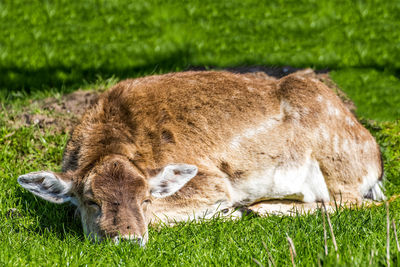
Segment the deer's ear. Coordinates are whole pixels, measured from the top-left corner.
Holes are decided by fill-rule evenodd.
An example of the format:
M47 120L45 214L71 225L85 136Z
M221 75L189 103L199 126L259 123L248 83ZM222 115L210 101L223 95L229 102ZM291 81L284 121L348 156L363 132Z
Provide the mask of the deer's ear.
M51 172L43 171L38 172L34 172L26 174L19 176L18 183L23 187L28 190L32 193L48 201L59 204L71 201L72 203L76 203L75 199L70 195L71 191L73 182L71 178L66 175L59 174Z
M153 196L157 198L161 198L169 196L173 194L179 190L197 174L198 169L196 166L187 164L173 164L165 166L163 169L161 169L157 175L149 179L150 192Z

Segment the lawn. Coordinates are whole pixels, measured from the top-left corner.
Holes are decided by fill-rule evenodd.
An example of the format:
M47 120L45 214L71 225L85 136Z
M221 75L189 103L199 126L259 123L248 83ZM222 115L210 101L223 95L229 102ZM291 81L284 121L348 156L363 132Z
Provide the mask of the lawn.
M67 205L55 206L36 198L17 185L16 179L20 174L43 169L60 170L62 152L69 134L31 126L20 126L14 123L32 103L33 98L57 97L80 88L102 90L125 78L197 68L220 68L242 66L287 66L327 70L338 85L357 105L357 114L365 126L373 133L381 147L385 163L387 196L400 194L400 30L400 1L312 1L269 1L261 5L258 1L126 1L122 0L50 1L0 1L0 255L0 265L132 265L245 265L270 264L264 242L277 266L291 264L287 235L292 238L296 249L295 263L300 266L321 265L327 266L386 265L386 212L384 206L341 211L330 215L338 247L338 260L328 231L329 255L325 257L322 217L320 212L307 216L255 218L224 222L217 219L200 223L183 223L173 228L151 229L149 242L146 250L127 244L116 246L110 243L94 244L84 238L79 220L74 217L74 210ZM390 235L391 246L390 255L392 266L400 265L400 255L395 244L393 230ZM390 216L400 228L400 199L390 203ZM40 112L31 107L30 112Z

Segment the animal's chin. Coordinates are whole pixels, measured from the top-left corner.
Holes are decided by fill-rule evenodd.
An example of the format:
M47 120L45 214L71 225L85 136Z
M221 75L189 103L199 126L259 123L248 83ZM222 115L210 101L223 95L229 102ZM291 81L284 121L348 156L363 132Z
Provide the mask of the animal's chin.
M143 237L139 237L125 236L116 236L111 240L117 245L118 245L122 243L126 243L138 245L143 248L144 248L147 242L147 232L146 235Z
M143 236L139 237L132 235L121 235L115 236L113 237L101 236L92 232L88 234L86 234L87 238L90 239L93 243L97 243L97 244L108 240L112 241L115 245L118 245L122 243L126 243L130 244L137 245L144 248L145 247L148 240L148 233L147 230Z
M115 245L119 245L122 243L126 243L134 245L138 245L138 246L143 248L145 247L147 242L147 237L146 239L140 238L132 238L130 239L124 238L120 236L116 236L112 238L105 238L92 235L88 235L88 237L93 243L98 244L102 242L106 242L108 240L112 241Z

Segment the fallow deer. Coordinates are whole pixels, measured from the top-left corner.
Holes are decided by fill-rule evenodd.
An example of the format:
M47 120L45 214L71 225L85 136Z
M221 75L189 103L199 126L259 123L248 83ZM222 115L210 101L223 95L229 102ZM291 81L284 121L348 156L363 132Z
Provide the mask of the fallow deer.
M383 170L379 146L371 135L344 106L339 98L324 84L316 80L292 75L276 80L270 80L222 71L172 73L122 81L104 93L96 104L85 113L79 125L75 128L65 149L61 173L42 171L19 176L18 181L22 186L43 199L56 203L72 202L80 212L84 231L87 236L100 240L107 237L116 240L132 240L144 246L148 238L148 223L160 221L172 222L216 215L240 216L242 207L248 207L260 212L273 212L290 202L298 205L339 200L349 203L361 203L365 197L380 201L385 197L381 189Z

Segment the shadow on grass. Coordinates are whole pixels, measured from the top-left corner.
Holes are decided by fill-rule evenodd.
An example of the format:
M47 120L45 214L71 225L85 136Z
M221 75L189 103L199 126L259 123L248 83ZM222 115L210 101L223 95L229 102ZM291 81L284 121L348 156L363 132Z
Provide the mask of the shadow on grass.
M226 68L222 68L215 66L196 66L192 64L190 49L180 49L166 55L162 55L151 60L146 64L138 66L126 67L111 66L103 65L99 67L84 67L80 64L72 66L58 65L54 65L46 67L36 68L13 66L7 66L0 64L0 89L9 99L16 95L28 95L34 92L54 88L61 93L69 93L77 89L85 83L94 83L99 77L104 78L116 77L119 79L133 78L153 74L177 71L194 70L223 69L234 72L244 73L251 72L263 72L271 76L279 78L294 72L300 69L286 66L278 67L269 67L257 65L252 62L243 62L236 67ZM316 73L327 72L326 69ZM134 59L130 62L134 65Z
M28 94L37 91L54 88L63 93L67 93L76 89L86 81L90 83L95 81L99 76L108 78L114 76L120 79L142 76L148 74L182 70L187 68L188 64L189 54L188 50L178 50L173 53L156 58L145 65L129 67L108 66L104 65L97 68L86 68L81 65L70 66L60 65L56 65L39 68L27 68L15 66L5 66L0 64L0 90L10 93L15 92L22 92Z
M24 228L28 231L32 231L41 235L42 235L48 232L57 236L61 240L65 240L67 235L73 235L78 237L83 240L84 239L84 235L80 220L79 214L76 214L76 208L69 204L63 204L61 205L50 203L39 198L35 198L32 194L22 189L16 191L15 197L23 200L24 206L20 208L27 211L19 214L15 217L23 217L25 216L34 217L36 224ZM17 219L12 216L7 219L12 220Z

